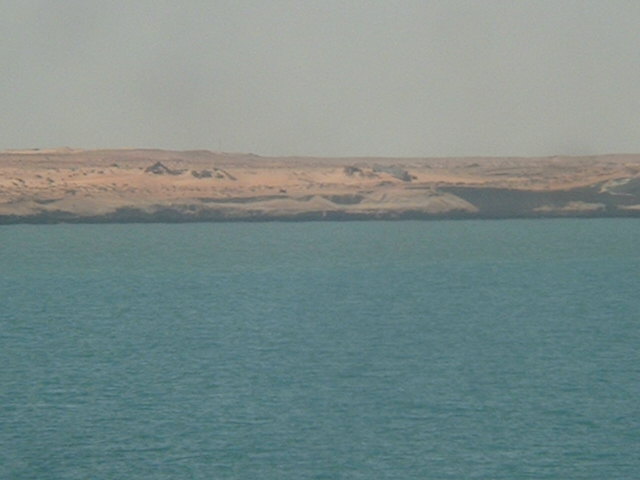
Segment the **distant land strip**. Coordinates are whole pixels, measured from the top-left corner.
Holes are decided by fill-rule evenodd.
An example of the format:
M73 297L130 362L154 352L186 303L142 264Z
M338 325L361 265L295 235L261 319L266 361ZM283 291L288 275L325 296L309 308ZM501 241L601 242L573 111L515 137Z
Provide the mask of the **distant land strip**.
M333 158L307 157L273 157L205 151L171 151L147 149L87 150L61 148L57 149L12 150L0 152L0 224L268 221L483 219L575 217L640 217L640 154L618 154L593 156L421 158L387 158L365 157Z

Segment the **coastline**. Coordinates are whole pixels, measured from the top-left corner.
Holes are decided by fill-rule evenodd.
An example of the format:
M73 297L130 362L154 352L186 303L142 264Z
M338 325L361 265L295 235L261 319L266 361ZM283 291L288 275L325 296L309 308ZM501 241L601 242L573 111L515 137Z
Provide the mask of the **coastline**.
M424 220L452 219L640 217L640 155L608 155L581 157L497 158L363 158L271 157L203 151L123 150L55 150L0 151L0 224L198 222L261 221Z

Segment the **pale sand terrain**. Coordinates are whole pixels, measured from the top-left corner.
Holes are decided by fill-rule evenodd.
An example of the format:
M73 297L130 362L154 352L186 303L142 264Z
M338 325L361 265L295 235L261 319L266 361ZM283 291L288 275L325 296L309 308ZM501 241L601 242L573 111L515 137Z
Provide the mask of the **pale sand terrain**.
M640 216L640 155L613 155L581 157L509 158L343 158L275 157L195 151L186 152L132 149L114 150L78 150L64 149L9 151L0 152L0 223L178 221L436 218L494 218L572 216Z

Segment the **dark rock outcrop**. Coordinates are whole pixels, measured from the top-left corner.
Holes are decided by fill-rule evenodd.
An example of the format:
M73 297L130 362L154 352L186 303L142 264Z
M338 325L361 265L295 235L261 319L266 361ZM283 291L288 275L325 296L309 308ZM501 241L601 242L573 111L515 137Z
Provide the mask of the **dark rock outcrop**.
M373 170L375 172L381 172L389 174L393 177L405 182L410 182L416 178L411 175L408 171L396 166L375 166Z
M166 166L159 161L148 167L144 169L145 173L149 173L157 175L178 175L182 174L185 170L177 170L171 169Z
M214 175L213 174L210 170L204 170L200 171L192 170L191 173L193 177L200 179L206 178L210 178Z
M362 169L358 167L354 166L345 166L343 170L345 174L346 175L351 177L352 176L356 175L363 176L364 173Z

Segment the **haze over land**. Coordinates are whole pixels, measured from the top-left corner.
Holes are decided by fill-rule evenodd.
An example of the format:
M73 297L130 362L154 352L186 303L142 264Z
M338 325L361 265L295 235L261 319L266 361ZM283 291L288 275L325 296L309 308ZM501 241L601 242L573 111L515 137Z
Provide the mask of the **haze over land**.
M175 221L266 220L488 218L571 216L640 216L640 155L613 155L586 157L498 158L482 157L450 158L378 158L262 157L251 154L233 154L207 151L119 150L95 150L54 149L0 152L0 223Z
M191 0L182 3L171 0L56 0L4 0L0 20L0 106L0 150L68 145L90 149L101 148L142 147L176 150L200 149L254 153L259 155L364 156L410 157L590 155L640 152L640 28L640 2L625 0L399 0L319 0Z

